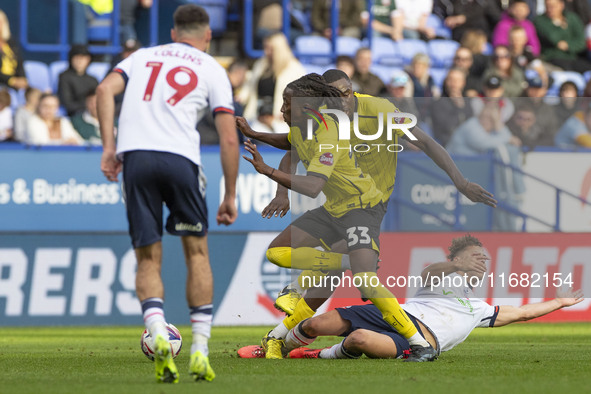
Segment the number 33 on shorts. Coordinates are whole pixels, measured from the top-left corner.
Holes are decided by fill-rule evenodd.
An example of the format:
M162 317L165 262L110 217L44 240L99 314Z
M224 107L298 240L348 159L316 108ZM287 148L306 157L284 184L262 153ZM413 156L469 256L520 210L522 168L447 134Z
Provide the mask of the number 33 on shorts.
M348 245L350 247L359 244L371 244L371 238L368 233L370 228L363 226L355 226L347 229Z

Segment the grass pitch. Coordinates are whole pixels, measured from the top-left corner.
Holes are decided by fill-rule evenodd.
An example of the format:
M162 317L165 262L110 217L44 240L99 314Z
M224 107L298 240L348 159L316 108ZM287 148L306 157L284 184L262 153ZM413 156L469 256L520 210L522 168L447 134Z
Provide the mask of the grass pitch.
M112 327L72 328L58 327L26 328L10 327L0 328L0 366L2 374L0 393L142 393L292 393L305 394L309 393L450 392L567 393L588 391L591 378L591 323L555 324L529 323L494 329L476 329L468 340L451 351L443 354L438 361L426 364L408 364L395 360L373 360L365 358L358 360L273 360L236 358L236 350L240 347L257 343L268 328L214 328L210 345L210 358L217 377L213 382L193 382L187 374L191 333L189 326L178 326L185 339L184 347L176 361L181 375L179 385L155 384L152 364L141 352L139 344L142 327ZM328 346L337 342L339 338L321 338L315 342L314 347Z

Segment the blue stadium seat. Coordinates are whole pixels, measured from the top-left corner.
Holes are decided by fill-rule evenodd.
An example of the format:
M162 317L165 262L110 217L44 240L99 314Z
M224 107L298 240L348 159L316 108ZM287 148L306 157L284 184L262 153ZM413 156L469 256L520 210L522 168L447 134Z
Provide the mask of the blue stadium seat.
M400 68L394 67L381 65L377 64L373 64L370 68L370 71L379 77L384 83L385 84L389 84L391 79L392 74L397 70L403 70Z
M306 74L315 73L322 75L324 72L326 67L320 65L307 63L302 63L302 67L303 66L306 73Z
M18 107L24 105L25 103L25 99L24 94L25 90L23 89L17 91L17 90L10 88L6 90L10 93L9 94L11 99L11 103L10 106L14 113Z
M319 65L326 65L330 63L331 59L331 43L327 38L318 36L309 35L307 36L301 36L295 39L295 48L296 56L303 62Z
M590 79L591 81L591 69L590 71L586 71L583 75L586 81L589 82Z
M345 55L349 56L354 57L357 51L361 46L361 41L354 37L338 36L336 42L336 55Z
M218 35L226 31L228 11L228 0L189 0L185 2L196 4L204 8L207 12L209 16L210 20L210 27L214 35Z
M572 71L556 71L549 74L553 80L552 86L548 89L548 96L558 96L560 87L564 82L570 81L574 83L577 87L580 95L584 91L586 84L585 78L580 74L576 72Z
M25 72L29 85L42 91L46 91L51 89L51 83L49 70L47 64L37 61L25 61L23 64Z
M444 39L451 39L452 36L451 29L445 26L439 17L434 14L430 14L427 20L426 25L434 29L437 37Z
M436 86L438 86L441 90L443 87L443 83L448 72L448 68L431 68L429 72Z
M98 14L93 11L91 7L85 7L92 13L92 17L88 25L87 32L87 37L88 41L93 42L112 41L112 14Z
M403 39L398 42L398 48L404 64L410 64L412 59L416 54L421 53L429 54L429 50L427 45L424 41L417 39Z
M60 61L55 61L50 64L49 67L51 86L51 90L55 93L57 93L59 79L59 75L66 70L69 66L68 61L64 60L58 60Z
M100 82L102 81L111 68L110 64L105 62L94 62L89 65L87 72L88 74L94 77Z
M372 62L375 64L397 67L401 67L403 63L401 58L399 49L396 43L392 40L388 38L382 37L372 37L371 45L372 57Z
M428 44L429 51L429 55L431 58L433 63L433 67L440 67L447 68L452 65L454 56L456 51L460 44L458 42L451 40L437 40L430 40Z

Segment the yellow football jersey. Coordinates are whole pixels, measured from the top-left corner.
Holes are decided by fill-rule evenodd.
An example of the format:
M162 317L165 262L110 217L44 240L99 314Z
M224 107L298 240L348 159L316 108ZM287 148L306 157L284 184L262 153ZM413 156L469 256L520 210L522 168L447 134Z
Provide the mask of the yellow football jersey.
M399 143L398 138L405 134L399 129L393 129L393 140L387 140L387 113L400 112L396 106L386 99L363 94L355 93L357 101L357 107L355 111L358 115L359 132L364 135L371 135L377 133L379 126L380 115L382 119L383 131L382 135L375 141L367 141L359 139L355 134L353 130L353 122L351 122L351 144L358 146L364 144L369 146L365 148L358 148L355 153L357 160L359 166L364 173L370 175L374 180L378 188L384 194L384 201L388 201L393 190L396 176L397 158L396 147L392 145ZM387 150L390 145L390 150L394 150L394 152ZM367 152L362 151L367 149Z
M377 187L371 176L365 175L357 165L354 153L350 149L350 141L339 141L337 124L333 119L326 116L326 127L323 123L314 131L311 139L307 139L307 135L298 127L291 127L288 137L292 147L296 149L299 157L307 171L308 175L318 176L328 180L322 190L327 199L324 205L325 209L333 216L339 217L353 209L372 207L383 201L383 194Z

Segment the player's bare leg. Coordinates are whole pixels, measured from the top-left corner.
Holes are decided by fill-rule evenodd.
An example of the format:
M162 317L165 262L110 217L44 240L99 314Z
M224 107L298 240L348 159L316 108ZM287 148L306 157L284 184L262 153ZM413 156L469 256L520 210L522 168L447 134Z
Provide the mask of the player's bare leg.
M208 341L211 335L213 288L213 277L210 265L207 242L207 237L183 236L182 241L187 267L186 297L191 313L191 320L193 337L189 370L190 375L196 380L203 379L209 381L215 379L215 374L209 363L208 354Z
M135 249L136 257L138 263L136 277L136 294L141 302L145 325L154 341L155 357L155 370L157 382L168 383L178 383L178 371L174 363L168 341L168 337L167 326L163 310L163 303L164 289L161 277L162 253L162 245L160 241L149 245L141 247Z
M413 362L432 361L436 358L437 354L434 348L419 334L417 329L392 293L380 283L376 273L377 263L378 257L377 252L371 249L357 249L349 253L351 261L352 270L354 277L354 284L356 279L362 283L358 288L364 298L369 299L380 311L385 321L408 340L411 348L411 355L407 360Z

